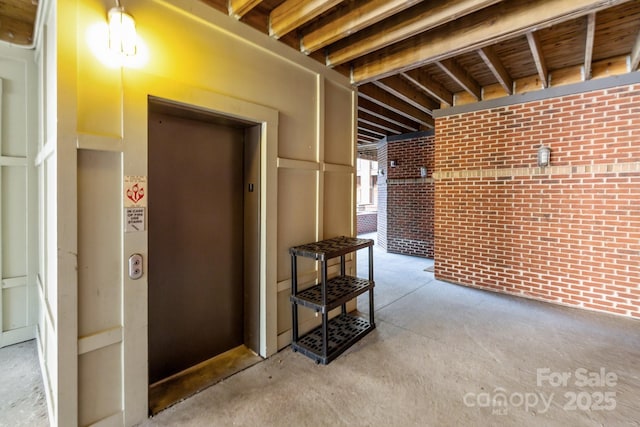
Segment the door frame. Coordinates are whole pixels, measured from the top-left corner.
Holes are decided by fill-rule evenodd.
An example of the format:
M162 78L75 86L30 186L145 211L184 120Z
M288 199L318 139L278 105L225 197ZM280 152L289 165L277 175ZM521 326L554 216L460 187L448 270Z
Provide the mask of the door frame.
M192 108L237 120L254 123L261 127L260 138L260 314L259 356L267 357L277 352L277 159L278 111L267 107L144 73L136 70L124 69L122 77L123 85L123 176L147 176L148 111L149 97L159 98L178 107ZM146 277L148 253L148 234L146 228L143 232L123 233L123 319L123 403L125 425L146 418L148 413L148 334L148 281ZM137 280L129 279L127 268L129 255L139 252L143 257L143 277Z

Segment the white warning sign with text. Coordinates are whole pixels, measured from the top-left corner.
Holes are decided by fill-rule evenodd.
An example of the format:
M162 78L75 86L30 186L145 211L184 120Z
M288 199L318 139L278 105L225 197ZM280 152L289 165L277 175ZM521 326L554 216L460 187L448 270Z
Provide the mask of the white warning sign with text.
M125 232L137 232L145 230L145 214L146 208L142 207L126 207L125 210Z

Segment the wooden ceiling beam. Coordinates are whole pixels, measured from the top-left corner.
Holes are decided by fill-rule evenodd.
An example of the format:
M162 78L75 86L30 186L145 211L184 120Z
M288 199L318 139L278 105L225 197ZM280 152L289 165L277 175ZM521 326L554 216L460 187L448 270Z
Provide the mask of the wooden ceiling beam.
M595 33L596 15L595 13L590 13L592 14L587 15L587 24L585 46L584 74L584 80L590 80L592 72L592 61L593 49Z
M326 24L304 35L301 39L300 47L302 52L308 54L350 35L360 30L376 23L403 10L420 2L422 0L371 0L352 9L343 15L335 18Z
M513 95L513 80L505 68L502 62L495 52L495 50L490 46L478 49L479 55L490 70L498 82L509 95Z
M364 98L393 111L418 123L427 126L434 127L434 120L430 115L419 109L401 100L382 89L372 84L368 84L358 88L358 96Z
M501 0L464 0L458 1L442 0L435 7L432 2L425 2L414 10L407 11L397 15L381 24L364 30L362 36L355 35L356 40L340 48L330 51L327 56L326 65L331 67L342 64L374 51L398 42L474 12L496 3Z
M376 142L381 138L377 138L367 135L365 135L358 133L357 136L358 141L361 142L368 143L372 142Z
M287 0L271 11L269 18L269 35L278 39L293 30L301 26L334 7L344 0Z
M533 2L529 0L506 0L495 5L461 18L430 31L416 36L372 54L355 60L352 68L351 79L353 83L360 84L456 56L493 44L523 35L536 29L547 27L619 4L624 3L628 0L540 0Z
M439 108L439 104L419 89L397 74L396 76L392 76L373 82L375 85L388 92L405 102L417 108L430 115L432 115L432 110Z
M239 19L252 10L256 6L262 2L262 0L229 0L228 7L228 11L229 15Z
M363 123L358 122L358 125L357 130L358 128L358 133L362 134L363 133L367 135L370 135L379 139L386 137L386 133L382 132L378 129L370 125Z
M397 126L404 130L400 133L415 132L420 130L420 125L413 120L409 119L375 103L361 97L358 97L358 114L367 113L381 120L381 123L386 123Z
M359 111L357 117L358 122L372 126L385 132L385 133L400 134L407 132L400 127L392 124L372 115L367 113L363 111Z
M476 100L481 100L482 94L482 89L480 85L453 59L447 59L442 61L436 62L438 66L467 92L476 98Z
M632 72L637 70L640 64L640 31L639 31L634 45L630 56L630 71Z
M432 80L423 72L417 69L401 73L401 75L422 90L440 102L449 105L453 105L453 94L447 90L444 86Z
M359 126L357 132L358 138L364 137L371 140L372 141L376 141L381 139L385 137L385 135L368 131L367 129L364 129L360 127Z
M541 45L538 37L535 32L528 32L526 35L527 39L533 58L537 70L538 76L543 88L548 88L548 72L542 51Z

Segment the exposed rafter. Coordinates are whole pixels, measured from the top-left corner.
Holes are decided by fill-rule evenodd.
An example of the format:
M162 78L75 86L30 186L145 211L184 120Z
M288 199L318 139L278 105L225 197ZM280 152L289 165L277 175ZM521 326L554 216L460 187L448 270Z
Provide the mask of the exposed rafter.
M404 130L402 133L413 132L420 130L420 125L416 122L392 111L376 103L372 102L365 98L359 97L358 100L358 109L359 113L367 113L383 121L381 123L386 123L400 127Z
M640 32L638 32L634 46L631 53L630 64L630 71L635 71L638 69L640 62Z
M399 126L391 123L378 117L376 117L364 111L359 111L358 116L358 122L367 124L383 131L387 133L395 134L399 134L406 133L406 130Z
M542 51L541 45L538 37L535 32L528 32L526 35L527 39L533 58L542 87L544 88L548 87L548 72Z
M229 0L228 6L228 10L229 14L237 19L239 19L253 9L253 8L263 1L261 0Z
M269 16L269 35L275 38L279 38L306 23L342 2L344 0L287 0L272 11Z
M352 71L352 82L359 84L411 69L458 55L530 32L538 28L554 25L570 19L579 17L606 7L624 2L624 0L541 0L534 2L527 0L508 0L494 6L484 9L477 13L462 18L378 52L370 57L364 57L355 61Z
M500 85L503 87L507 94L512 95L513 93L513 80L505 68L500 59L496 54L494 49L490 46L478 49L478 53L484 62L490 70Z
M419 70L411 70L400 74L405 78L419 88L427 93L440 102L449 105L453 105L453 94L440 84L430 79L423 73Z
M389 93L373 85L365 85L359 88L358 93L359 96L393 111L418 123L428 127L434 127L434 120L430 115L415 107L402 101Z
M379 139L383 138L387 135L386 134L376 129L372 126L365 124L359 122L357 128L358 134L368 136Z
M584 75L584 80L588 80L591 79L592 69L592 61L593 49L595 33L596 15L595 13L592 13L587 16L587 25L585 45Z
M435 6L430 2L425 2L418 7L402 13L386 21L380 26L363 31L363 35L357 36L348 44L341 48L330 51L327 56L326 61L327 66L335 66L347 62L356 58L416 35L494 4L501 0L464 0L456 2L445 1Z
M439 108L439 105L424 93L410 83L399 76L392 76L374 82L375 85L397 97L407 103L431 115L433 110Z
M355 8L349 11L345 14L335 19L323 26L303 36L300 43L301 51L308 54L332 43L386 18L400 11L420 2L422 0L372 0L363 4L361 3Z
M455 60L451 59L440 61L435 63L467 92L476 98L476 100L480 100L482 96L482 88Z

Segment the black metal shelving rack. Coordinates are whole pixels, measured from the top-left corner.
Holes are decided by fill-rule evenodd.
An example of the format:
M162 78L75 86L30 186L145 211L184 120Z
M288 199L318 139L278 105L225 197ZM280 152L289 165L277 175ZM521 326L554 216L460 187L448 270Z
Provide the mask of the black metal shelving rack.
M374 316L373 239L362 239L342 236L290 248L292 280L290 300L292 304L292 348L319 363L327 364L375 328ZM321 280L318 284L299 292L297 276L297 256L312 258L320 262ZM368 247L369 261L369 280L345 275L345 256L350 253ZM298 333L298 306L308 307L322 314L322 324L301 337ZM346 303L365 292L369 292L369 320L346 312ZM340 275L331 279L327 278L328 260L340 256ZM329 311L341 306L341 314L329 320Z

